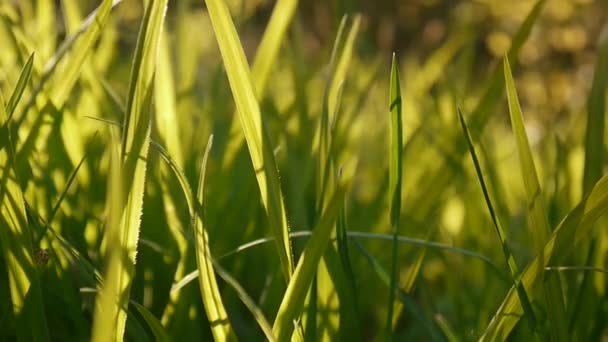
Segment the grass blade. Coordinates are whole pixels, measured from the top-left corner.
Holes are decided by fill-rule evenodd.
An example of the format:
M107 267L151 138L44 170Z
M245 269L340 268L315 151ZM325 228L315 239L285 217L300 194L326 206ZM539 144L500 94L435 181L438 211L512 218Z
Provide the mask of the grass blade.
M273 327L273 332L279 341L284 341L290 338L294 328L294 322L300 315L305 298L315 273L317 269L318 263L325 250L329 242L331 233L338 215L343 204L345 193L351 181L354 171L354 167L351 169L347 169L345 174L339 181L338 185L329 202L319 224L315 229L302 254L282 300Z
M254 83L255 94L260 100L265 93L267 82L268 80L285 35L293 17L297 6L297 0L277 0L268 24L256 53L251 70L251 78ZM235 112L229 134L230 139L223 162L224 165L231 165L242 146L244 140L239 121Z
M482 190L485 200L502 247L504 256L510 269L513 284L517 290L517 294L521 303L528 323L531 331L536 331L536 319L527 293L521 282L520 274L517 267L515 260L507 242L506 237L499 218L495 210L487 188L481 168L473 143L469 129L463 116L459 108L458 113L461 126L469 146L470 153Z
M53 87L50 93L50 98L54 103L57 108L61 108L70 94L71 90L78 78L79 73L85 61L85 59L92 50L93 45L99 36L106 22L113 5L113 0L104 0L96 11L95 17L90 20L94 23L87 27L73 47L71 55L67 58L63 59L55 72L56 79L54 81Z
M220 0L206 0L206 3L224 63L233 95L256 175L263 205L266 211L273 234L275 236L283 272L285 279L289 280L293 271L293 258L286 212L284 204L277 166L272 147L269 142L268 135L263 125L259 104L256 99L255 90L243 50L233 23L225 3Z
M551 238L544 247L542 256L538 256L532 260L524 270L522 277L522 282L525 288L529 289L533 288L540 277L539 267L546 267L549 263L554 264L569 253L577 243L589 237L594 222L608 212L608 176L604 176L596 184L588 197L579 203L564 219L554 231ZM505 340L523 313L521 305L513 287L512 287L494 316L480 340L486 341ZM530 291L529 296L532 301L535 293Z
M140 304L133 301L130 302L135 307L137 311L144 319L154 336L154 340L158 342L168 342L172 340L167 333L160 322L150 311Z
M8 122L10 121L14 113L15 108L23 93L26 87L29 82L31 77L34 58L35 53L32 52L21 72L18 81L16 85L15 90L11 96L6 106L6 114L8 118L4 121Z
M12 310L16 318L17 335L20 340L45 341L50 340L45 316L40 282L34 262L34 252L31 232L29 232L23 195L20 187L16 170L14 147L12 143L7 119L8 117L3 98L0 93L0 135L6 138L6 142L0 149L0 242L8 273ZM12 98L19 99L17 93L21 91L18 87L13 94Z
M393 339L392 333L394 305L397 286L398 237L400 228L401 212L402 154L403 135L402 128L402 105L401 90L399 78L398 65L395 54L393 54L391 70L389 109L391 117L391 135L390 158L389 183L390 207L390 219L393 235L390 283L389 302L385 332L390 341Z
M210 253L209 249L208 234L204 226L203 220L204 188L206 167L214 136L210 136L202 162L197 195L199 210L195 211L193 218L193 226L195 238L196 254L197 267L199 271L199 281L201 296L215 341L235 341L236 337L233 332L225 309L223 305L216 280Z
M539 273L543 277L544 266L542 251L551 231L546 214L546 210L539 182L524 124L523 115L519 104L508 57L504 61L504 68L507 96L513 131L516 138L517 147L527 200L529 229L533 240L534 254L541 257ZM549 318L551 335L557 339L566 338L567 334L566 327L567 327L564 302L558 275L554 273L549 273L544 281L544 299Z
M104 308L111 311L100 314L115 319L109 327L112 339L123 340L127 312L123 309L128 305L130 288L134 274L145 183L147 158L150 136L151 101L153 92L155 65L160 36L165 14L167 1L153 1L148 4L141 27L134 59L121 144L120 159L122 163L120 173L124 180L126 187L118 192L113 192L114 197L119 196L125 203L121 211L120 226L112 229L118 229L114 238L115 243L110 246L110 259L106 271L105 294L100 294L100 300L109 301L114 300L113 304ZM103 340L107 333L98 321L103 318L95 315L93 340Z

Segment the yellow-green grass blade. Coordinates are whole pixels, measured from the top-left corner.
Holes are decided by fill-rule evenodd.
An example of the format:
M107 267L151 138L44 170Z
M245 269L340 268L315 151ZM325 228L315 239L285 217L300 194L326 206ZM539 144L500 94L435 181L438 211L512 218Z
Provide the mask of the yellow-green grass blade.
M201 295L213 335L216 341L232 341L237 340L235 336L222 301L216 279L211 257L207 230L205 229L203 220L204 190L205 177L207 162L214 137L210 135L201 166L197 196L197 209L194 214L193 219L193 226L195 239L197 267L199 271L199 283Z
M112 248L110 260L107 267L105 276L106 280L107 295L114 296L114 305L109 308L110 311L100 314L113 316L113 325L105 328L110 328L112 339L122 340L126 321L126 312L124 308L128 302L131 283L134 275L135 266L145 183L147 158L150 136L151 108L154 82L154 75L159 42L165 14L167 1L151 1L146 8L141 26L134 58L122 135L120 158L122 162L120 173L124 180L124 192L112 193L116 196L122 197L124 201L124 207L121 214L119 233ZM97 338L105 335L93 335ZM94 332L97 325L94 321ZM97 313L94 320L98 320Z
M461 136L456 132L448 139L450 139L446 146L455 146L448 160L442 159L430 172L427 180L413 196L412 203L416 203L415 217L422 220L432 214L432 210L437 200L448 186L452 180L455 172L450 164L454 160L460 160L467 151L467 147L461 143ZM496 68L492 75L485 92L472 112L469 121L469 127L475 136L480 136L488 121L492 114L496 112L497 107L504 96L504 73L500 68ZM540 0L532 9L514 36L508 52L509 57L514 57L518 55L521 48L529 36L533 26L539 16L546 1Z
M168 342L172 340L165 329L162 325L160 321L146 308L140 304L133 301L130 303L135 307L137 311L143 318L147 324L154 336L154 340L158 342Z
M578 243L589 238L594 224L600 217L608 213L608 176L603 176L595 185L589 196L584 199L565 217L554 231L550 239L545 245L541 255L534 258L525 268L521 278L531 300L534 299L535 294L532 290L541 276L540 268L555 264L570 253ZM480 340L484 341L505 340L517 323L523 312L516 290L512 287L508 293L486 329Z
M328 244L335 222L344 202L344 197L352 179L354 172L354 164L347 168L339 181L335 190L318 225L315 229L302 254L282 300L273 326L273 331L278 341L284 341L290 338L294 329L294 322L300 316L305 299L307 293L317 269L318 263Z
M463 115L458 108L458 114L461 126L469 147L470 154L475 167L475 169L492 221L494 225L502 247L503 253L510 270L513 283L515 287L526 318L530 328L534 332L536 328L536 319L527 293L521 282L520 274L513 255L508 244L503 228L488 190L475 149L471 135Z
M527 201L529 230L533 243L533 254L541 257L539 272L543 279L544 264L542 260L543 255L542 250L551 232L546 214L547 212L533 159L524 124L523 116L517 95L508 57L504 57L504 68L507 96L513 132L515 136L521 170ZM543 282L544 290L544 304L547 311L551 335L557 339L565 339L567 335L567 326L564 301L558 274L549 272Z
M21 72L14 91L11 96L6 106L6 112L7 118L4 122L9 122L13 115L18 102L21 98L26 87L31 77L34 58L35 53L32 52ZM0 147L4 146L0 141Z
M391 70L389 104L391 137L390 152L389 185L390 207L390 221L393 235L392 248L389 301L385 329L386 337L391 341L393 337L392 332L395 295L397 286L398 254L398 238L400 227L401 214L402 170L403 135L402 128L402 104L401 89L398 68L398 63L395 54L393 54Z
M0 146L0 228L0 242L7 267L12 305L12 310L16 318L17 335L20 340L27 341L49 341L49 335L45 316L40 282L35 265L32 236L28 226L23 195L18 180L19 175L16 171L14 148L12 144L9 126L6 120L8 116L2 95L0 94L0 135L6 138L5 146Z
M52 90L49 92L50 98L54 103L56 107L61 108L69 96L73 87L79 76L79 72L83 65L87 56L92 52L93 45L97 40L106 22L112 8L112 0L104 0L99 7L94 17L90 18L93 22L84 32L74 45L68 58L64 58L57 68L54 74L55 78L53 81Z
M169 36L166 27L162 34L159 50L159 59L155 81L155 122L160 142L167 148L167 152L171 157L177 168L182 168L184 164L181 147L181 142L176 109L176 100L174 80L171 60ZM170 172L170 166L166 164L161 164L159 174L159 181L162 191L163 208L171 234L176 244L180 257L174 275L174 281L177 281L183 277L187 268L187 264L191 257L192 252L187 240L184 236L184 225L180 219L177 208L180 208L181 198L179 193L170 190L174 188ZM185 300L178 291L170 294L169 302L165 308L162 318L162 322L166 327L179 313L175 311L181 308L187 309L185 305L178 305L180 300ZM191 196L189 188L187 193L183 194L187 197Z
M243 50L237 33L225 3L220 0L206 0L207 6L218 43L233 95L259 186L262 202L267 214L269 223L276 240L282 268L285 279L289 280L293 271L293 259L291 243L289 239L289 230L278 170L272 147L269 142L268 135L263 125L260 107L255 95L255 90Z
M267 27L263 35L259 46L256 52L251 70L252 80L254 83L255 94L259 100L263 97L266 91L266 86L280 48L297 7L297 0L280 0L277 1L272 13ZM223 161L223 165L231 165L242 146L245 138L241 133L240 123L235 112L230 130L229 136L230 138Z
M108 188L106 202L108 213L108 217L104 234L109 248L106 253L106 269L101 287L97 294L96 299L91 338L92 341L122 341L122 335L118 336L118 330L119 321L120 311L124 309L119 298L120 281L124 258L123 245L121 234L121 219L123 208L123 185L120 154L120 143L114 127L110 127L110 142L109 146L110 162L108 173Z

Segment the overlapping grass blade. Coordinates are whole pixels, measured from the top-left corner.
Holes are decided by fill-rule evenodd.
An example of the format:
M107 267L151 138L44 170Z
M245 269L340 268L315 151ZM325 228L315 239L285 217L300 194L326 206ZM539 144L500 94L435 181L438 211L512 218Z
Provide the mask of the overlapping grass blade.
M266 91L266 85L287 30L290 24L297 7L297 0L278 0L271 15L270 20L262 37L251 68L251 76L254 86L255 94L259 100L263 97ZM240 133L241 128L235 112L229 134L230 138L223 160L223 165L230 165L234 160L244 141L244 135Z
M118 340L123 338L126 320L126 312L124 308L128 305L130 288L134 273L145 184L147 158L150 136L150 123L154 76L158 46L166 8L167 1L155 1L148 4L140 30L133 65L122 135L120 158L122 164L120 168L120 177L124 177L125 185L124 190L110 193L116 197L120 197L124 204L121 210L119 227L110 227L110 233L115 229L114 244L110 246L110 255L106 270L104 288L97 305L103 305L99 302L112 301L102 308L108 311L97 311L94 323L94 339L108 337ZM104 326L100 321L106 315L112 318L110 326ZM103 335L109 333L103 329L110 329L110 335Z
M210 135L202 162L197 195L198 210L195 211L192 222L193 226L195 239L197 267L199 271L199 281L201 296L213 335L216 341L232 341L236 339L223 304L217 283L209 249L208 234L204 226L203 218L204 188L206 167L213 140L213 136Z
M469 148L471 157L474 164L475 168L490 215L494 225L502 247L503 253L509 267L514 285L517 291L517 294L524 310L524 314L531 330L535 332L536 326L536 319L527 293L521 282L521 276L512 253L509 246L499 218L494 208L494 205L487 188L478 158L474 147L472 138L465 120L459 108L458 113L461 126L467 141Z
M334 192L318 225L315 229L300 258L294 274L289 283L286 291L279 308L273 327L273 332L279 341L284 341L291 337L294 327L294 322L300 315L305 298L317 268L319 260L325 251L338 215L342 207L345 193L352 180L355 165L351 165L345 172L340 179Z
M219 0L205 0L222 56L237 109L259 186L262 202L267 214L269 223L276 240L284 277L289 280L293 271L293 258L286 212L275 157L262 121L262 116L249 70L239 38L225 3Z
M519 103L508 58L507 56L504 60L504 68L507 96L513 132L516 138L516 142L520 163L520 168L524 184L527 201L528 215L528 227L532 238L534 255L538 255L541 259L539 265L539 274L543 278L544 265L542 251L549 237L551 230L546 214L547 212L533 159L524 124L522 112ZM567 324L562 292L558 274L550 272L543 281L544 291L544 304L546 308L550 324L552 337L558 340L565 339L567 335Z
M534 258L527 266L522 275L522 284L527 289L532 289L541 276L539 268L544 268L549 264L553 264L568 255L573 249L576 244L589 237L594 222L608 212L608 176L603 176L595 185L589 196L584 199L565 217L554 231L550 239L545 245L541 255ZM507 338L523 313L516 290L512 286L480 340L486 341L503 340ZM532 301L535 295L532 290L528 294Z
M15 152L10 133L7 119L11 113L7 113L3 98L0 93L0 135L5 138L5 143L0 146L0 227L0 242L7 267L9 282L10 296L12 303L12 310L16 318L17 337L22 340L45 341L49 339L40 282L36 269L32 239L32 235L28 228L24 200L18 179L19 175L16 171L16 163ZM13 93L11 98L15 99L13 106L17 103L21 90L19 86ZM29 79L27 68L19 79Z
M401 91L398 68L398 63L395 54L393 54L391 70L389 106L391 129L390 162L389 176L390 220L393 237L390 282L389 300L385 330L387 338L392 340L394 303L397 286L398 237L400 228L401 213L402 171L403 136L402 127L402 102Z

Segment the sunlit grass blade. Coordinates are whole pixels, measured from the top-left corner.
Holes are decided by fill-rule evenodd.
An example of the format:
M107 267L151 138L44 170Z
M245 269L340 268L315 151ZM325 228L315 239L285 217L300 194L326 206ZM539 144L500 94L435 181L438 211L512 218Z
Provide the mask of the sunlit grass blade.
M394 305L397 286L398 237L400 228L401 212L402 155L403 151L402 99L398 68L398 63L395 55L393 53L391 71L390 86L389 107L391 127L390 163L389 176L390 216L390 220L393 236L390 281L389 300L385 330L386 335L389 340L393 338L392 333Z
M262 202L267 214L269 223L274 236L277 238L278 250L283 272L285 279L289 280L293 271L293 258L286 212L275 157L263 122L259 104L256 98L256 94L244 53L235 28L225 3L220 0L206 0L207 6L229 81L240 119L259 186Z
M508 58L507 56L504 60L504 68L507 96L513 132L516 138L516 142L520 164L520 168L524 184L527 201L528 215L528 229L532 238L534 255L538 255L541 259L539 266L544 288L544 301L549 319L551 335L557 339L566 338L567 334L566 328L567 326L564 301L558 274L548 273L545 280L543 274L544 268L543 255L542 251L549 237L551 230L546 214L547 212L532 155L523 119L523 115L519 103Z
M0 149L0 242L7 271L12 309L16 319L17 336L22 340L45 341L49 339L40 282L35 263L32 235L28 228L28 226L23 195L18 179L19 175L16 171L14 147L12 143L4 100L0 92L0 135L6 139L5 143ZM13 94L14 99L19 97ZM16 92L21 91L17 87Z
M251 68L251 78L254 85L255 94L259 100L263 97L266 92L266 87L269 77L288 28L291 22L297 7L297 0L279 0L276 3L267 26L262 37ZM244 137L241 133L241 127L236 113L234 113L229 135L230 139L223 160L223 165L230 165L234 160L244 141Z
M199 271L199 281L201 296L213 335L216 341L236 340L235 336L222 301L217 283L209 249L208 233L204 226L203 206L204 204L204 190L206 167L214 136L210 136L206 148L201 167L197 196L198 210L195 211L192 222L195 236L196 255L197 267Z
M323 254L329 242L332 231L336 220L344 202L344 197L352 179L354 172L354 165L350 165L340 179L336 188L317 227L316 227L299 260L296 268L281 302L273 327L273 332L279 341L284 341L290 338L294 329L294 322L302 312L302 307L307 293L313 278L316 272L319 260Z
M512 279L524 312L531 331L535 331L536 327L536 319L527 293L521 282L520 273L518 269L514 258L509 246L501 223L492 200L488 191L477 155L475 149L471 135L465 120L459 108L458 113L461 126L467 141L469 148L471 157L474 164L475 168L490 215L500 241L504 255L510 270Z
M608 176L603 176L595 185L589 196L584 199L566 216L554 231L551 237L545 245L541 255L533 259L525 269L522 276L523 286L528 289L533 288L541 277L539 268L543 268L550 264L554 264L567 255L573 250L577 243L589 238L594 222L608 212ZM486 341L505 340L509 335L523 313L521 304L514 288L512 287L494 316L480 340ZM534 292L530 291L528 294L533 301Z
M13 116L15 108L21 97L26 87L29 82L31 77L34 58L35 53L32 52L21 72L18 81L16 85L15 90L11 96L6 106L6 115L8 116L5 122L9 122ZM2 146L0 143L0 147Z
M113 0L104 0L97 10L94 18L92 19L93 23L87 28L74 45L68 58L64 58L55 71L55 78L52 90L49 94L50 98L58 108L61 108L67 99L70 93L72 88L77 80L81 68L86 58L92 51L93 45L97 40L106 22L112 7Z
M134 58L122 135L120 158L122 163L119 176L124 177L124 189L110 194L120 197L125 204L121 211L119 227L109 227L111 231L117 229L114 244L110 245L110 255L105 275L105 283L99 301L113 300L113 305L104 307L107 311L95 315L93 340L101 340L112 335L112 339L123 340L127 312L123 309L128 305L130 288L134 274L145 183L147 156L149 146L151 110L157 52L166 9L166 1L154 1L147 5L141 26ZM111 326L104 326L99 322L105 314L112 318ZM109 333L103 329L110 329L110 335L103 335Z

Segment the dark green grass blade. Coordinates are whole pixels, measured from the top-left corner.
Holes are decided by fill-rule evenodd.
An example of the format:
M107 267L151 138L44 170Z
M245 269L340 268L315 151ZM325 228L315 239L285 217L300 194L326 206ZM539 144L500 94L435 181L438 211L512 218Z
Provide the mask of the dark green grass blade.
M582 190L583 196L588 195L596 181L602 176L604 163L605 143L605 126L606 102L608 83L608 25L600 38L591 92L587 101L587 120L585 142L585 157ZM600 275L584 272L580 285L572 304L568 306L570 327L573 332L573 339L587 340L592 337L588 335L592 326L597 324L597 318L601 305L596 298L601 294L594 290L601 281ZM605 267L605 259L603 255L602 246L608 237L605 233L599 233L589 245L589 249L585 264L597 267Z
M335 191L330 200L318 225L315 229L300 258L294 274L289 283L287 289L283 298L273 326L273 331L279 341L284 341L290 338L294 329L294 321L298 318L301 313L305 298L317 268L319 260L323 254L329 242L333 227L344 202L344 195L352 180L354 170L354 166L350 167L339 181Z
M232 341L237 340L235 336L222 301L217 283L209 249L208 234L203 221L204 218L202 209L204 193L205 176L207 163L213 140L213 136L210 135L202 162L197 195L198 210L196 210L192 219L192 223L194 231L196 251L196 260L199 273L199 283L201 296L215 341Z
M533 159L524 124L522 112L519 103L508 58L504 58L504 69L508 102L513 132L516 138L517 147L520 163L520 168L524 182L528 211L528 228L533 241L533 254L542 257L539 264L541 277L543 277L544 266L542 250L549 237L551 231L547 217L547 212ZM557 339L565 339L567 335L567 324L562 292L558 274L549 273L543 283L544 287L544 300L548 315L551 335Z
M422 324L429 334L432 341L443 341L440 331L435 325L432 320L428 318L418 304L413 300L411 296L406 293L399 288L395 288L396 296L403 305L408 313L412 315L420 324ZM375 273L380 279L384 285L390 289L390 278L389 274L382 266L379 261L374 258L356 239L354 243L358 250L366 259ZM391 235L390 239L392 242L393 238Z
M542 277L538 268L543 268L550 264L555 264L570 253L579 242L589 239L594 222L608 212L608 176L604 176L596 183L589 196L582 200L562 221L554 231L551 237L544 247L542 256L537 256L524 270L522 277L522 283L526 289L532 289ZM523 312L516 290L512 287L494 316L480 340L486 341L505 340L517 323ZM532 301L535 294L532 290L527 293Z
M289 239L289 229L279 175L275 158L269 138L263 123L259 104L256 98L256 92L239 38L225 3L219 0L206 0L207 6L216 37L224 63L244 134L246 139L259 187L263 206L266 211L271 230L276 239L280 259L285 280L289 280L293 271L293 259L291 243Z
M0 135L6 138L6 142L0 149L0 242L7 267L12 305L12 310L16 318L17 335L20 340L45 341L49 339L40 282L34 261L34 253L31 233L28 226L23 195L18 180L19 175L16 171L15 152L9 131L8 118L3 98L0 93ZM19 97L13 94L14 99Z
M391 135L390 158L389 183L390 207L390 220L393 234L392 253L389 299L388 310L385 331L386 335L389 340L393 339L392 335L393 317L395 297L397 286L397 275L398 243L397 239L399 234L401 215L401 209L402 157L402 143L403 139L402 126L402 103L400 83L399 78L398 65L395 54L393 54L391 70L389 108L391 119Z
M172 340L165 329L160 322L150 311L140 304L139 304L131 300L131 304L135 307L137 311L143 318L152 332L154 336L154 340L158 342L168 342Z
M502 247L503 253L510 270L512 279L524 311L524 316L526 317L529 327L533 332L536 328L536 319L527 293L521 282L520 274L513 256L510 249L503 229L489 194L480 165L467 124L459 108L458 113L461 126L467 141L469 148L471 157L474 164L478 179L480 183L485 200Z
M593 186L602 175L604 156L604 137L606 106L606 93L608 86L608 33L600 45L597 54L597 58L593 81L590 95L587 102L587 120L585 146L585 157L583 187L583 196L588 195Z

